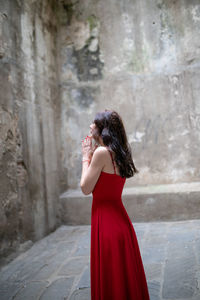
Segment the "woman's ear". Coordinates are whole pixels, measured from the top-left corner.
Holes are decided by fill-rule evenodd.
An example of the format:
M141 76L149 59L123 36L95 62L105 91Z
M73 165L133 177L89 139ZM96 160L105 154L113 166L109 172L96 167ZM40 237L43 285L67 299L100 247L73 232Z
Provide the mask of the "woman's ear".
M104 128L101 135L104 143L107 144L111 141L111 137L110 132L108 128Z

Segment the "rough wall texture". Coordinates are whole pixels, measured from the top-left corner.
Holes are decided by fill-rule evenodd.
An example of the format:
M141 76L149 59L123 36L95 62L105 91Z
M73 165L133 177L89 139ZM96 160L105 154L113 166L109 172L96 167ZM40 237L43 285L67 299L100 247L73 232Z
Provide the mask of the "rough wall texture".
M158 0L144 1L85 0L85 1L65 1L66 8L70 9L70 21L62 26L61 65L62 143L62 161L63 168L62 179L67 182L69 187L74 188L78 186L81 172L81 140L89 131L89 125L97 111L107 108L114 109L121 113L133 151L133 155L137 168L141 171L138 175L127 181L126 185L168 183L199 181L200 177L199 165L200 161L199 153L200 141L200 103L199 98L200 80L200 41L199 37L200 23L200 4L198 0L186 1Z
M10 250L16 249L18 245L28 239L37 240L55 228L58 224L59 170L58 160L59 144L59 94L57 70L57 45L58 23L55 15L56 1L35 1L1 1L0 30L0 86L1 90L0 111L0 231L1 255L8 255Z
M8 249L15 249L19 244L28 239L39 239L59 225L59 194L69 188L75 188L79 186L81 171L81 140L89 131L89 126L96 112L108 108L117 110L124 120L136 165L140 171L139 175L127 181L127 185L200 181L199 163L200 131L200 103L199 98L200 78L200 5L199 1L153 0L124 0L120 1L108 0L59 0L8 0L0 2L0 85L1 89L0 112L0 233L1 255L8 254Z

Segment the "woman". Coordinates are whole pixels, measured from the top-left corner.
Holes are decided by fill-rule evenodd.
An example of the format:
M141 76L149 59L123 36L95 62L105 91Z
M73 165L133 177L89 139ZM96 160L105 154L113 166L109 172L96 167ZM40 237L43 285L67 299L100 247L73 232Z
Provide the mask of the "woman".
M86 195L92 193L93 199L91 217L91 238L90 261L91 300L149 300L149 294L144 270L137 239L133 226L122 202L121 197L122 192L126 179L133 176L138 172L133 162L131 153L123 123L117 112L108 110L103 112L97 113L93 122L90 126L91 130L91 136L87 136L82 142L82 174L80 183L82 191ZM92 137L99 146L92 147Z

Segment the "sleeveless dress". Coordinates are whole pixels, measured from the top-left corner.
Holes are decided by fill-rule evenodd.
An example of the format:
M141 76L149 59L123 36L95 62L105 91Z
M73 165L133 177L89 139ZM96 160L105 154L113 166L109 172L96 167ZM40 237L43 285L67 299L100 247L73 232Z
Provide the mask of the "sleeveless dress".
M91 215L91 231L90 266L91 300L149 300L149 293L138 243L134 228L122 202L121 195L126 179L116 173L112 155L109 149L114 168L113 174L102 171L92 193L93 195Z

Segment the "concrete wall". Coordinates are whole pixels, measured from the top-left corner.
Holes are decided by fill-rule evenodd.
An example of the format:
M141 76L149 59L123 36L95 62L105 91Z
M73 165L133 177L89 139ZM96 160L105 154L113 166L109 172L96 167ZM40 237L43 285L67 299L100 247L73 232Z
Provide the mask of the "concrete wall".
M0 231L1 255L7 255L21 243L29 239L35 240L42 237L55 228L59 223L58 197L59 193L59 121L60 109L58 79L57 46L58 28L59 23L55 16L57 11L56 1L27 1L1 1L0 28L1 41L0 50L0 86L1 90L0 111Z
M200 23L200 1L149 0L132 1L126 0L119 1L109 0L86 0L84 1L65 1L66 8L70 9L70 19L62 26L61 61L62 153L62 179L72 188L78 187L81 173L81 139L88 134L89 126L96 112L108 108L117 110L122 115L133 151L133 156L140 173L126 182L128 186L134 185L172 183L199 181L200 177L199 165L200 131L200 103L199 98L200 80L200 41L199 37Z
M79 1L71 0L24 0L0 1L0 83L1 91L0 110L0 233L1 255L6 255L20 244L29 239L35 240L41 238L60 224L60 211L59 194L69 189L79 187L81 172L81 140L89 131L89 126L96 112L108 108L117 110L123 118L133 152L134 161L140 173L125 183L129 186L135 185L191 182L200 180L199 162L200 134L199 69L200 45L199 33L200 27L200 1L178 1L142 0L138 1L90 0Z

